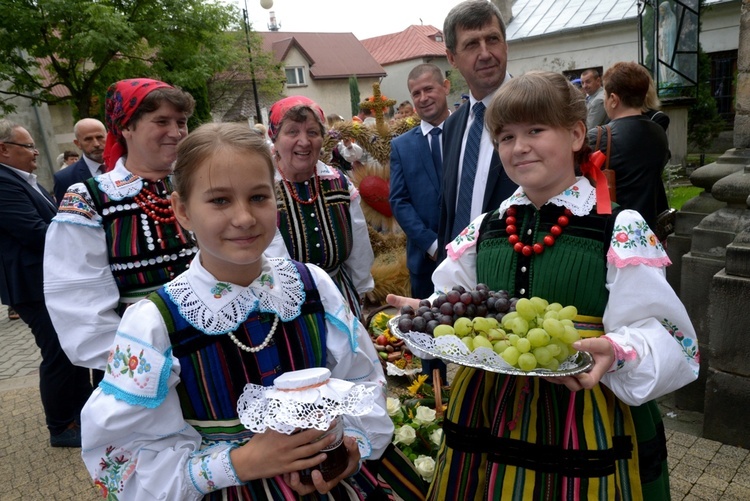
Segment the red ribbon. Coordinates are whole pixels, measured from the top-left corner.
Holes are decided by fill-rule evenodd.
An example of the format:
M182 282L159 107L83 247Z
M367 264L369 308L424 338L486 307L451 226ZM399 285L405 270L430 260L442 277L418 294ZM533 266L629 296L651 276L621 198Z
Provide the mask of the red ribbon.
M611 214L611 201L609 193L609 188L607 180L601 168L604 164L606 160L606 155L600 151L596 151L590 154L588 161L582 163L581 168L583 175L592 180L596 191L596 206L598 214Z

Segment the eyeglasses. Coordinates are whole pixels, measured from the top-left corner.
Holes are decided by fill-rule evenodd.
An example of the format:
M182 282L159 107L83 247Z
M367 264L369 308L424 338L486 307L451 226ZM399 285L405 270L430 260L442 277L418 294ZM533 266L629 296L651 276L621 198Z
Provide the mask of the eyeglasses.
M9 141L3 141L4 144L8 144L15 145L21 147L22 147L31 151L37 151L37 149L34 143L20 143Z

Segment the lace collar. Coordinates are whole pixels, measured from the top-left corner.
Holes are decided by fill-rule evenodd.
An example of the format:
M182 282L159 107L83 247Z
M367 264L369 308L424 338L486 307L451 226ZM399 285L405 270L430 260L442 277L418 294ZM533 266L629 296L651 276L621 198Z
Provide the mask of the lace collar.
M111 199L117 201L133 197L141 191L143 184L141 177L128 171L125 164L126 157L121 157L117 162L113 170L96 177L96 179L99 189Z
M304 287L298 271L292 261L282 258L269 258L263 255L261 275L247 287L225 282L219 282L201 264L199 251L187 271L165 286L165 290L171 299L177 306L180 313L192 326L209 335L222 334L236 330L248 317L254 311L276 313L282 321L289 321L299 316L305 297Z
M575 216L583 216L589 214L596 204L596 196L595 189L586 177L580 176L575 183L561 193L551 198L547 202L558 206L568 208ZM503 202L500 206L499 212L501 217L510 205L532 205L532 203L527 197L522 187L519 187L516 192Z

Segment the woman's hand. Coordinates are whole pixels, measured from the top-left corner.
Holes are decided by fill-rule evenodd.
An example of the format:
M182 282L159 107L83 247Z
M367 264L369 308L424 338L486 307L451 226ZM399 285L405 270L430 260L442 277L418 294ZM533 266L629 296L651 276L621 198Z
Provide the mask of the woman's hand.
M410 305L416 310L419 306L420 300L392 294L388 294L386 298L386 302L391 306L399 310L400 314L401 307L406 305Z
M257 479L273 477L317 466L325 460L326 456L321 450L331 445L337 438L333 434L315 442L324 432L315 429L311 429L288 435L271 430L253 436L246 444L231 451L230 457L236 473L240 480L244 482Z
M570 391L577 391L583 389L591 389L598 383L603 375L610 369L615 358L614 350L611 344L607 339L601 338L587 338L575 342L572 346L575 350L589 352L595 361L590 372L580 373L572 376L543 378L547 381L556 384L564 384Z
M322 473L318 470L313 470L311 474L313 485L301 483L298 471L294 471L290 473L285 473L283 477L286 484L300 495L303 496L316 491L321 494L326 494L338 484L342 480L356 473L359 467L360 457L359 447L355 438L344 436L344 446L346 447L348 455L348 463L346 469L337 477L327 482L323 478Z

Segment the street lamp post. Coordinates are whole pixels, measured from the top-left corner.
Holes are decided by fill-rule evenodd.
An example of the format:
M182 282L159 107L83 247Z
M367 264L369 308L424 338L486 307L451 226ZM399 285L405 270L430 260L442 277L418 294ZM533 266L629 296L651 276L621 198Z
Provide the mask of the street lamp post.
M253 87L253 100L255 100L255 124L263 123L260 112L260 104L258 101L258 86L255 81L255 63L253 60L253 50L250 44L250 21L247 12L247 0L245 0L245 7L242 11L242 15L245 23L245 39L247 43L247 54L250 61L250 77ZM270 5L274 3L267 0L263 0ZM261 4L265 7L262 0Z

